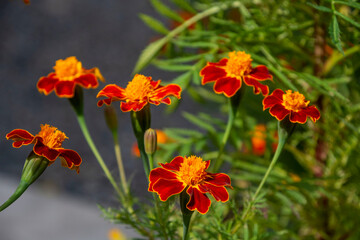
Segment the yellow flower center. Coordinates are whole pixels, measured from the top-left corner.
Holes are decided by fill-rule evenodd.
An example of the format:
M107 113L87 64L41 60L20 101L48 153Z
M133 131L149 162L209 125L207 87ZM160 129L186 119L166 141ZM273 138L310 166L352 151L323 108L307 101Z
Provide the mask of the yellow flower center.
M302 109L307 107L310 101L305 101L305 99L304 95L303 95L298 92L294 92L293 94L292 90L288 90L287 89L286 94L283 95L283 101L282 105L288 110L291 110L296 112Z
M185 157L183 162L180 167L178 174L178 179L183 182L187 185L189 186L193 186L198 184L205 178L206 174L205 170L206 168L206 162L201 159L203 158L194 156L189 156L191 157Z
M53 67L55 71L57 77L61 80L66 81L70 81L79 76L83 71L82 67L82 63L76 59L77 58L73 56L65 59L66 60L61 59L57 60L55 66Z
M143 75L140 74L136 74L133 79L133 80L129 82L125 90L125 94L127 98L127 101L147 101L149 97L151 97L152 93L154 89L152 85L151 84L151 77L147 77Z
M43 140L43 144L50 148L60 148L62 144L62 143L67 137L64 133L60 131L55 127L51 127L50 125L46 124L45 125L41 125L41 129L37 136L41 137Z
M230 77L238 78L250 73L251 71L251 61L252 63L251 55L247 54L246 53L242 51L241 51L236 52L234 51L229 53L229 58L227 63L225 67L225 70Z

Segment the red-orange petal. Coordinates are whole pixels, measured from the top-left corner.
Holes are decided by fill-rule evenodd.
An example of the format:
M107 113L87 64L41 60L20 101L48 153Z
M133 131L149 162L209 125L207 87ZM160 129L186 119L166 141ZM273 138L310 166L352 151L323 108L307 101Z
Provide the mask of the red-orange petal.
M169 163L163 163L165 164L160 163L161 166L166 169L172 171L179 171L180 169L181 164L183 163L184 159L182 156L178 156L176 157Z
M209 62L208 65L213 66L226 66L226 65L228 61L228 59L226 58L222 58L220 61L216 62Z
M74 80L74 82L80 85L85 88L97 88L98 86L98 82L95 75L93 74L83 74Z
M258 67L253 68L249 75L254 79L258 80L256 81L272 80L273 78L273 77L269 72L266 66L262 65L256 66Z
M189 210L193 211L196 210L200 213L202 214L206 214L208 211L210 207L211 203L210 199L203 193L202 193L197 189L190 186L186 191L190 197L190 199L186 206Z
M208 173L208 177L204 180L205 182L215 186L221 187L224 186L231 186L231 181L230 177L226 174L222 173L212 174L214 173Z
M136 111L134 112L139 111L148 103L146 102L145 101L140 103L140 102L135 101L133 102L121 102L121 103L120 107L123 112Z
M36 137L36 142L34 145L33 150L37 155L42 156L46 158L50 161L55 161L56 159L60 154L60 153L58 150L54 149L52 149L46 146L42 143L42 139L40 137Z
M181 98L181 92L182 90L180 86L176 84L169 84L169 85L158 87L160 88L155 89L153 93L153 97L150 98L153 100L161 100L166 97L170 96L174 96L179 99Z
M202 83L203 85L209 82L211 82L215 81L220 78L222 78L226 76L226 71L222 68L216 67L218 66L206 65L200 72L200 76L202 76Z
M153 192L153 186L160 178L170 180L176 180L177 178L176 174L163 168L156 168L152 170L151 171L149 175L149 186L148 191Z
M263 110L264 110L273 106L277 104L280 104L284 101L282 100L284 92L283 91L279 89L275 89L270 95L265 97L263 100Z
M255 94L259 94L261 92L264 96L268 94L269 93L269 89L267 85L262 84L257 80L256 79L251 77L251 75L246 75L248 76L244 76L244 80L245 84L249 86L253 86L254 95Z
M157 192L161 201L166 201L170 196L181 193L185 188L186 186L184 183L177 180L170 180L161 178L152 186L153 191Z
M219 94L224 93L224 95L228 97L232 97L241 87L241 80L237 80L239 79L228 77L224 77L226 78L221 78L216 81L213 88L214 88L214 91Z
M158 88L161 82L161 80L153 81L152 82L152 79L150 83L154 89ZM151 77L145 77L149 79L150 78L151 79Z
M210 193L215 199L217 201L225 202L229 200L229 196L228 192L225 187L219 187L209 184L204 183L199 185L199 190L203 193Z
M15 129L6 135L6 138L14 141L12 145L14 146L12 147L18 148L22 146L22 145L26 145L30 144L34 140L34 136L27 131L22 129Z
M75 88L75 82L73 81L58 81L55 86L55 92L57 96L66 98L70 98L74 96Z
M285 109L285 107L280 104L278 104L274 105L274 106L270 108L269 112L272 116L276 117L276 119L280 121L284 119L289 113L290 115L290 110Z
M295 123L297 122L303 124L306 122L307 118L307 117L306 113L302 110L301 110L297 112L293 111L291 111L289 119L291 122Z
M98 93L97 98L100 97L107 97L107 99L99 100L97 105L100 107L101 106L105 103L105 104L110 105L113 101L117 101L125 99L124 89L114 84L110 84L106 86Z
M72 164L76 166L80 166L82 160L80 156L76 151L69 149L64 149L60 148L62 149L57 149L60 153L59 157L65 159L68 164L69 167L72 167Z
M303 110L308 117L310 117L313 122L316 122L320 117L320 113L318 109L314 106L308 106L307 108L303 109Z
M56 84L59 80L59 79L54 76L57 74L53 73L51 73L46 77L41 77L39 80L37 84L38 91L45 94L46 95L50 94L54 89Z

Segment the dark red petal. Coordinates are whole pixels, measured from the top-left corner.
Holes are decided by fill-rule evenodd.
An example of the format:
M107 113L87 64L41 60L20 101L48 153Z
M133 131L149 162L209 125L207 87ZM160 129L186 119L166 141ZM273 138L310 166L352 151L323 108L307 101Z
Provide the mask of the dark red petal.
M225 202L229 200L229 196L228 192L225 187L217 187L213 185L204 183L199 185L199 190L204 193L210 193L215 199L217 201Z
M60 148L62 149L56 149L60 152L60 156L58 157L64 158L69 165L69 166L73 164L76 166L79 166L81 164L82 160L80 156L76 151L68 149L64 149Z
M58 81L55 86L55 92L57 96L61 97L70 98L74 96L75 84L75 82L73 81Z
M205 164L205 169L204 170L208 169L208 168L210 164L210 160L205 161L206 165Z
M186 206L189 210L193 211L196 210L202 214L206 214L208 211L210 207L211 203L210 199L203 193L202 193L197 189L190 186L187 190L188 195L189 193L190 199Z
M121 103L120 107L123 112L135 111L139 111L148 103L146 102L145 101L140 103L140 102L135 101L133 102L121 102Z
M104 103L107 105L109 105L114 101L124 100L125 98L124 89L114 84L110 84L106 86L98 93L97 98L100 97L107 97L107 99L99 100L97 104L100 108Z
M291 111L290 116L290 118L289 118L291 122L295 123L297 122L303 124L306 122L307 118L307 117L306 113L302 110L301 110L297 112L293 111Z
M150 83L154 89L158 88L161 82L161 80L159 80L155 81L151 80L151 77L146 77L149 78L150 78L151 82Z
M245 76L244 75L244 80L245 84L249 86L253 86L254 94L259 94L261 92L264 96L268 94L269 93L269 89L267 85L262 84L257 80L253 78L249 75Z
M225 186L231 186L231 181L230 177L226 174L222 173L212 174L213 173L208 173L208 176L204 181L212 185L220 187Z
M226 65L228 61L228 59L226 58L221 59L220 61L216 62L209 62L208 65L213 66L226 66Z
M256 66L258 67L253 68L249 75L253 78L259 81L270 80L274 79L273 78L273 77L269 72L266 66L262 65Z
M174 158L170 163L166 163L164 164L160 163L160 165L164 168L168 170L175 171L179 171L180 167L184 160L185 159L181 156L178 156Z
M203 85L209 82L215 81L218 79L226 76L226 71L222 68L220 68L216 66L206 65L200 72L200 76L202 76L202 83Z
M152 169L149 175L149 186L148 191L152 192L153 190L153 186L160 178L169 180L173 180L177 179L177 175L174 173L163 168L159 168Z
M316 122L320 117L320 113L318 109L314 106L310 106L304 109L303 110L305 114L311 118L313 122Z
M284 92L282 90L278 89L275 89L270 95L265 97L263 100L263 110L264 110L273 106L277 104L281 104L283 101L283 96Z
M153 185L153 191L158 193L161 201L166 201L170 196L181 193L185 188L186 186L184 183L177 180L169 180L161 178Z
M18 148L22 146L22 145L26 145L30 144L34 140L34 136L27 131L22 129L15 129L6 135L6 138L14 141L12 145L14 146L12 147Z
M161 103L166 103L164 104L170 105L171 103L171 99L168 97L163 99L162 98ZM160 104L155 104L158 105Z
M80 85L85 88L96 88L98 86L98 82L95 75L93 74L84 74L74 80L74 81Z
M42 143L42 139L40 137L36 137L36 141L37 140L33 148L33 150L37 155L42 156L46 158L50 161L55 161L56 159L60 154L60 152L55 149L52 149L46 146Z
M164 86L161 86L154 90L153 95L151 98L151 100L159 101L169 96L174 96L179 99L181 98L181 92L182 90L180 86L176 84L169 84L169 85L162 87Z
M274 105L274 106L270 108L269 113L273 116L278 120L280 121L284 119L286 115L287 116L290 112L290 110L285 109L285 107L284 106L280 104L278 104Z
M241 80L239 80L235 78L225 77L226 78L221 78L216 81L213 88L214 88L214 91L219 94L224 93L224 95L228 97L232 97L241 87Z
M55 85L59 80L58 78L55 78L55 73L51 73L46 77L41 77L38 82L37 85L38 91L45 94L46 95L50 94L54 89Z

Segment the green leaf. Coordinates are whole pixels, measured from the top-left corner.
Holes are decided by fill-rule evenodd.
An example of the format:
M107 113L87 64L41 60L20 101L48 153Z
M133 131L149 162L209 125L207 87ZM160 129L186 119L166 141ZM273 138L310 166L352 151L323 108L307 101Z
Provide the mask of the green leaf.
M177 65L167 64L163 62L158 60L155 60L151 63L157 67L163 70L169 71L180 72L188 71L193 69L193 65Z
M186 89L188 85L189 84L191 79L192 73L191 71L187 71L189 72L185 72L185 73L180 75L174 79L173 79L172 83L179 85L182 89Z
M183 114L182 115L189 121L195 125L210 132L216 133L214 132L216 132L215 128L211 125L205 122L196 116L187 112L183 112Z
M350 1L334 1L334 3L342 4L353 7L359 9L360 9L360 4L356 2Z
M153 5L156 10L162 15L171 19L178 22L183 22L184 20L176 13L168 7L165 5L159 0L150 0L152 5Z
M159 33L164 34L166 35L169 31L161 22L154 18L145 14L139 14L139 16L145 24L155 31Z
M134 68L133 73L134 74L140 72L156 55L163 46L168 40L165 38L163 38L151 43L144 49L140 55L138 60Z
M331 14L332 10L330 8L323 6L318 5L308 2L307 2L307 6L308 5L320 11L326 12L330 12Z
M294 200L298 202L300 204L305 205L307 202L306 198L300 193L298 191L288 190L287 189L286 194Z
M347 21L348 22L354 25L355 27L360 28L360 24L356 22L352 19L341 13L337 11L335 11L335 14L340 17Z
M186 11L193 13L197 13L196 12L192 6L185 0L172 0L172 2L173 2L179 7Z
M329 32L331 39L333 43L342 54L344 54L341 44L340 35L340 31L339 27L338 22L335 15L332 15L332 20L329 27Z

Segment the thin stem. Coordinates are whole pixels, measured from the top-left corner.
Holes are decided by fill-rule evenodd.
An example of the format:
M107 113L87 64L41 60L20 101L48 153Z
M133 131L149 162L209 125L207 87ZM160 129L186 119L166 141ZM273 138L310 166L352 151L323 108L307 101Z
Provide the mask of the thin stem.
M214 164L213 171L215 172L220 168L223 163L224 160L221 157L223 153L225 147L230 135L231 130L233 126L235 118L235 114L237 114L232 111L230 104L231 106L231 102L229 98L229 107L230 105L228 120L225 132L223 136L219 150L218 155L214 162Z
M295 125L286 119L285 119L281 122L280 120L278 123L278 132L279 140L278 145L276 151L268 168L257 189L251 200L244 211L242 217L241 216L242 223L246 223L250 211L256 202L257 198L259 195L272 170L274 167L282 151L286 141L288 138L292 133L294 129ZM234 233L241 227L241 223L238 223L234 228L232 232Z
M89 132L83 115L79 114L76 114L78 122L85 138L90 148L95 156L95 157L100 165L106 176L116 191L121 197L123 194L118 186L115 181L106 165L96 147L91 137Z
M129 190L128 187L125 173L122 159L121 154L121 149L119 143L118 136L117 132L113 132L114 145L114 149L117 162L119 170L120 179L123 190L127 196Z

